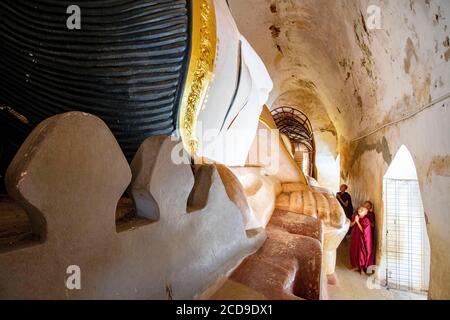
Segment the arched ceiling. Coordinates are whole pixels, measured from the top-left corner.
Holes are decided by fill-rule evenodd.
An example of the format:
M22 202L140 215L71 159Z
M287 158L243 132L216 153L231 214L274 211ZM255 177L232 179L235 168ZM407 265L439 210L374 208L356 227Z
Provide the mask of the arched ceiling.
M242 34L247 38L266 64L275 85L268 104L273 108L282 105L297 106L309 116L315 130L336 130L339 137L344 141L351 140L380 126L397 119L450 92L450 46L449 42L450 0L382 0L378 1L356 0L229 0L230 7ZM365 22L368 17L367 8L372 4L378 4L381 9L381 30L369 30Z

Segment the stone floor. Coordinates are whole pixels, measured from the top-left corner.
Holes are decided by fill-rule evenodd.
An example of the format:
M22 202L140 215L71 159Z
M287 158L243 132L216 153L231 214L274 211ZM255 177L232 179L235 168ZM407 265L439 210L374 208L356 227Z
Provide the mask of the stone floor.
M337 251L337 261L336 265L337 285L328 285L328 296L329 300L425 300L428 298L424 295L395 290L388 290L384 288L380 289L369 289L367 285L367 281L370 281L368 276L364 274L360 275L357 271L352 271L349 261L349 243L350 239L344 239Z

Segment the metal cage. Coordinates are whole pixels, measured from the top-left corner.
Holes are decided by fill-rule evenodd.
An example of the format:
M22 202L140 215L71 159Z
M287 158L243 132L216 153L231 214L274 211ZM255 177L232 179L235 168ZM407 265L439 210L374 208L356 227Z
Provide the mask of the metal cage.
M281 133L286 135L294 146L294 156L295 160L303 170L305 174L315 178L315 143L311 124L306 114L292 107L282 106L271 111L274 120L280 132Z

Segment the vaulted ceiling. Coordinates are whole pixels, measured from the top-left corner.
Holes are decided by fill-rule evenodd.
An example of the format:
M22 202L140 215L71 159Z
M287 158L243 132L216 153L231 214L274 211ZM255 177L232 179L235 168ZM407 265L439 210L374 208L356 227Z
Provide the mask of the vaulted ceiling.
M355 0L229 0L230 7L242 34L247 38L266 64L275 85L270 97L269 105L273 108L282 105L294 106L308 114L315 130L334 132L343 141L349 141L374 129L411 113L450 91L450 51L449 36L450 2L446 0L389 0L379 1ZM380 7L381 29L370 29L368 22L377 22L375 15L368 11L369 6L375 3Z

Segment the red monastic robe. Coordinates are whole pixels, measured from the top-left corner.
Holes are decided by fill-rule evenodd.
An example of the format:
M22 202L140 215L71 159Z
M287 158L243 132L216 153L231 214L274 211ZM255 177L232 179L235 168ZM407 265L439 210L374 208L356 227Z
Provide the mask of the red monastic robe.
M373 256L373 251L371 222L367 214L364 218L360 218L359 222L363 230L362 232L356 223L354 225L352 228L351 238L350 253L350 259L352 267L356 268L360 270L367 271L368 267L373 265L374 261ZM352 217L352 222L354 222L357 211Z

